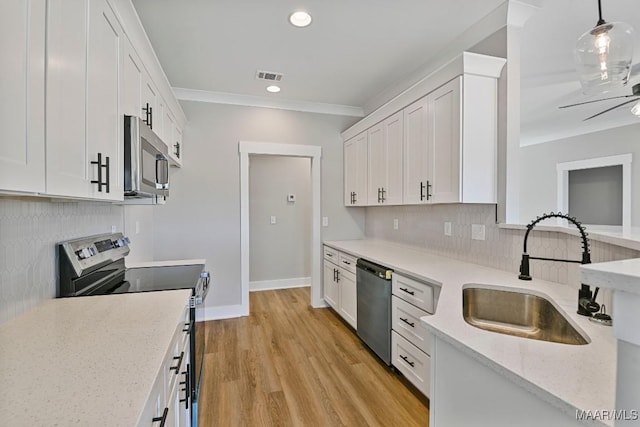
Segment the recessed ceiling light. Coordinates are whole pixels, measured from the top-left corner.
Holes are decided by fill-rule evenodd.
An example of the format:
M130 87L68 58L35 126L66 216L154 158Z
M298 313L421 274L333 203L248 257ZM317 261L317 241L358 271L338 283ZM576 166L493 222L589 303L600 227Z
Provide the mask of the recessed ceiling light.
M293 26L300 27L305 27L311 24L312 20L311 15L305 11L296 11L291 13L289 17L289 21Z
M281 88L279 86L273 85L271 85L266 88L267 91L272 93L276 93L280 92Z

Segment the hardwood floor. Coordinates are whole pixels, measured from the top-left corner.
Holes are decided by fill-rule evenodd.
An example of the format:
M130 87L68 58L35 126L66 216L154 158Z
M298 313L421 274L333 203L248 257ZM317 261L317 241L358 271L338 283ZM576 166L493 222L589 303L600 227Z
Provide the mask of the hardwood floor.
M201 427L218 426L312 426L427 426L429 413L425 398L410 391L399 377L375 358L347 325L331 309L314 309L309 306L309 287L274 291L252 292L250 298L251 316L243 318L206 322L207 350L204 365L204 377L200 398L200 423Z

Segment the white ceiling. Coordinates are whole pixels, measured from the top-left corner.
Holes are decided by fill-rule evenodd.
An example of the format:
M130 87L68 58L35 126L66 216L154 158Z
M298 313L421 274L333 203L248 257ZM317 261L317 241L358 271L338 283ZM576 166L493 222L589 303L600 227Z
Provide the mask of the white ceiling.
M573 60L573 49L578 38L595 25L598 19L597 0L545 0L540 10L527 21L522 31L521 60L522 79L521 106L521 144L525 145L539 143L629 124L640 123L640 119L630 113L631 104L585 122L584 119L622 101L607 101L568 109L558 110L558 106L611 96L631 94L631 84L640 83L640 68L635 66L631 81L625 88L599 96L588 97L582 94ZM636 31L636 44L634 63L640 62L640 2L636 0L602 0L603 17L607 22L623 21L633 26Z
M301 0L132 0L172 87L250 96L276 100L363 107L378 94L402 81L427 63L468 28L506 0L325 0L321 1ZM629 113L631 105L585 123L582 119L611 105L606 103L560 111L557 106L587 99L581 94L573 63L573 47L577 38L597 22L597 0L543 0L541 8L526 24L522 32L522 144L531 144L640 121ZM640 0L603 0L603 16L608 21L624 20L636 28L636 62L640 60ZM255 73L258 69L283 73L282 92L274 95L266 93L267 82L256 80ZM286 18L295 9L306 9L313 15L313 23L306 29L293 28ZM640 66L638 72L633 82L640 82ZM620 93L632 92L630 86Z

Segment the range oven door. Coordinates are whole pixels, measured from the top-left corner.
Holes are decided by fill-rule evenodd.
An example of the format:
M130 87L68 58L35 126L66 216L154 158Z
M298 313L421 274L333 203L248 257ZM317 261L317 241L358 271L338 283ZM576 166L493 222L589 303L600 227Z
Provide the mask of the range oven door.
M211 279L209 272L203 272L194 291L194 302L191 308L191 319L195 320L191 336L191 362L194 369L192 370L191 393L192 427L198 427L198 411L199 395L202 383L203 374L204 358L206 351L206 340L205 301Z

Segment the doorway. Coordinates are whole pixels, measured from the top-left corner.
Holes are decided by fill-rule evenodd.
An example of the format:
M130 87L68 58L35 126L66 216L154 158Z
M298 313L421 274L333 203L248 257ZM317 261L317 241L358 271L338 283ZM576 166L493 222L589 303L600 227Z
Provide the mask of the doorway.
M311 236L310 247L311 261L311 281L310 303L312 307L326 307L321 295L321 270L320 205L320 173L321 147L302 145L239 141L240 171L241 221L241 295L242 315L249 316L250 270L250 214L249 191L250 186L249 169L250 155L257 155L299 157L309 158L311 165Z

